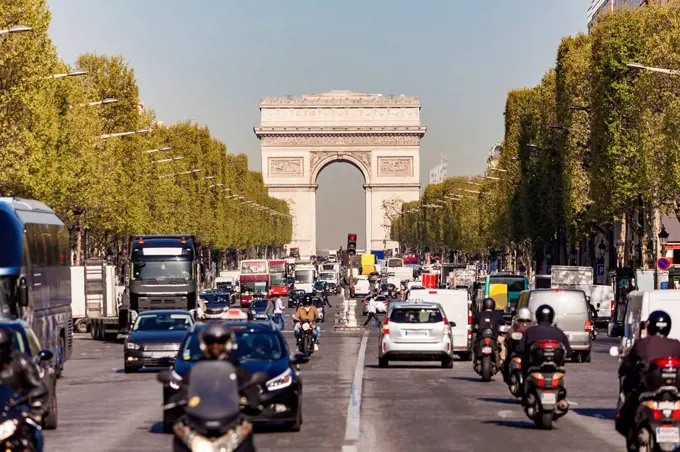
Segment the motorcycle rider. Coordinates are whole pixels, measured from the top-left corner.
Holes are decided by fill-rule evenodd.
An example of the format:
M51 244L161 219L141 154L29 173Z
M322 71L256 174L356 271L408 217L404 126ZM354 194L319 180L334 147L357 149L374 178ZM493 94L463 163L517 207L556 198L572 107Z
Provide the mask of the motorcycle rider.
M308 321L312 324L316 325L313 330L314 346L315 351L318 351L319 338L320 332L318 323L319 315L317 308L312 303L311 296L306 295L303 301L303 304L292 317L295 322L294 331L297 343L299 343L301 331L301 322Z
M667 337L671 330L671 318L665 311L657 310L649 315L646 325L646 336L638 339L628 353L622 358L619 370L619 375L621 383L621 391L617 408L616 425L617 431L627 438L629 450L637 450L637 436L633 428L634 424L634 417L639 403L638 398L640 391L641 378L640 365L649 363L656 359L668 357L680 357L680 341Z
M495 300L492 298L485 298L482 305L484 311L475 313L474 320L474 330L476 334L475 339L475 348L474 353L478 354L480 350L478 350L479 336L483 330L491 330L491 334L486 336L498 341L499 331L499 327L506 325L502 315L502 311L495 311ZM496 352L497 363L500 359L500 351L497 347Z
M197 361L210 360L222 360L227 361L235 367L239 388L250 381L251 377L250 373L240 365L240 361L232 356L232 352L237 349L237 344L232 331L225 323L211 323L199 334L200 350L204 353ZM242 403L251 409L257 410L260 404L259 397L260 388L256 385L252 386L246 387L242 390ZM173 371L174 378L188 384L191 372L191 368L182 378ZM186 395L181 389L170 401L175 401L184 399Z
M524 333L532 324L532 316L531 312L526 306L518 310L513 323L509 329L505 337L504 344L506 348L506 360L504 361L502 370L506 384L509 377L509 368L512 356L521 355L520 345L521 341L516 341L512 338L512 334L516 332Z
M538 307L535 313L536 325L529 327L524 333L519 345L519 349L523 363L529 363L530 349L537 341L550 340L558 341L566 348L566 357L569 357L572 353L568 338L561 329L553 325L555 313L551 306L546 304ZM529 366L522 365L523 373L527 371Z
M327 307L332 307L329 300L330 291L328 287L328 285L324 285L324 287L322 293L322 298L323 304L329 306Z

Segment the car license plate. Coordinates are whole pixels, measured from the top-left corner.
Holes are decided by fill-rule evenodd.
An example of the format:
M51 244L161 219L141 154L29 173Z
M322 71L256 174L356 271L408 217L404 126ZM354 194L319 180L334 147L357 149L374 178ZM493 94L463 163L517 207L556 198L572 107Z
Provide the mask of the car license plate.
M428 334L428 332L427 331L417 330L406 330L405 333L406 336L427 336Z
M488 354L492 353L492 348L490 347L483 347L482 349L482 353L484 354Z
M555 404L556 402L556 394L554 393L545 393L545 392L541 394L541 400L543 404Z
M680 443L680 428L676 427L656 427L656 443Z
M175 356L177 352L152 352L151 354L151 358L153 359L170 358Z

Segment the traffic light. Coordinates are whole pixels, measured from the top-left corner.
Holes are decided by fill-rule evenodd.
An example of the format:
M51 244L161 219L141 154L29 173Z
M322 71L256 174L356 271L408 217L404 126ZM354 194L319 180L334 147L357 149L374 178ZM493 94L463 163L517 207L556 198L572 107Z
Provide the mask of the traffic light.
M356 245L357 235L355 234L350 233L349 235L348 233L347 244L347 253L351 256L357 255L356 254Z

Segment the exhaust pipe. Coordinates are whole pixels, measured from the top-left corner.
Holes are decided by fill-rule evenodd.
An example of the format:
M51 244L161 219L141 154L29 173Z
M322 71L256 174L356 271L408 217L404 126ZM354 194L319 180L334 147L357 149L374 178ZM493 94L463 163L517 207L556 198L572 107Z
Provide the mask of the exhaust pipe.
M569 403L566 399L562 399L557 403L556 410L557 411L561 413L566 413L569 409Z

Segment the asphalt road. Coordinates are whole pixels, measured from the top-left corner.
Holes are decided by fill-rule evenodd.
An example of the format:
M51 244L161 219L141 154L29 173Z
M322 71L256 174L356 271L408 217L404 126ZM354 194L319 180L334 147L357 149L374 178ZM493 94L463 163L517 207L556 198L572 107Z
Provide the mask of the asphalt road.
M377 367L378 339L377 329L355 333L334 332L331 319L322 326L320 350L302 369L304 388L304 423L300 433L285 432L275 425L257 428L256 443L259 451L373 451L377 452L416 451L495 451L507 447L522 447L524 451L622 450L625 444L612 427L617 388L616 373L617 360L608 355L608 348L616 342L605 338L596 341L592 364L568 364L566 379L572 411L559 421L553 431L538 431L529 421L500 378L488 383L482 383L472 369L471 362L454 362L454 369L441 369L437 363L397 363L384 370ZM93 451L165 451L171 449L171 436L161 433L161 385L156 381L154 373L124 374L122 370L122 344L97 342L84 335L77 338L72 359L68 363L58 388L59 429L45 433L48 451L84 450ZM285 336L292 342L293 336L288 314ZM335 303L331 312L337 312L339 303Z

